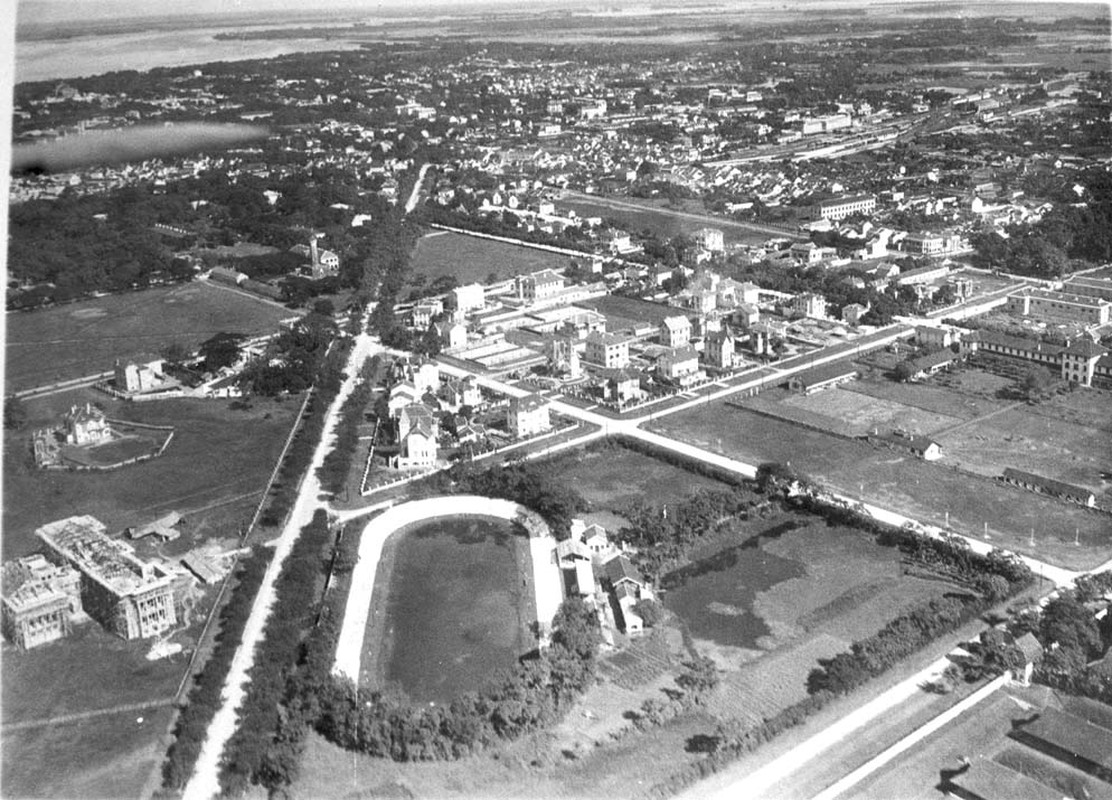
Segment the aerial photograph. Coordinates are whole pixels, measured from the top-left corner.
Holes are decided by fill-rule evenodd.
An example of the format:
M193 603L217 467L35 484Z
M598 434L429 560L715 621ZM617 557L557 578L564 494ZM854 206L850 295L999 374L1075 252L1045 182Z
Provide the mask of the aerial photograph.
M0 797L63 800L1112 800L1112 3L966 0L11 0L0 14L0 260L5 282L0 545Z

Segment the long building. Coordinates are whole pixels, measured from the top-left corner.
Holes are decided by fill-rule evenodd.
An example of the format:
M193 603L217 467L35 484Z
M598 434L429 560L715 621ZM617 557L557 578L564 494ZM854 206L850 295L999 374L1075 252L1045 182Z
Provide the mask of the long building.
M1080 294L1071 294L1046 290L1025 288L1008 296L1006 307L1008 312L1024 316L1063 320L1097 326L1107 324L1112 316L1112 302L1099 297Z
M876 208L876 196L863 194L837 198L819 202L816 206L816 214L820 219L839 220L856 213L871 214Z
M172 628L177 622L174 592L179 577L162 566L139 559L127 544L106 536L104 524L88 515L72 517L44 525L36 530L36 535L46 546L51 557L81 572L81 601L85 611L109 630L126 639L145 638L158 635Z

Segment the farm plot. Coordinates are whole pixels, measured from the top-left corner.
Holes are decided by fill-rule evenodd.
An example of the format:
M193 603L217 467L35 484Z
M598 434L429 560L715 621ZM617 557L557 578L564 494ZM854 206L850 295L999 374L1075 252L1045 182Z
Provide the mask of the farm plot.
M731 618L742 624L741 612L751 613L763 622L769 633L757 640L757 649L740 649L731 645L736 636L715 626L713 638L700 638L698 619L683 619L693 648L714 658L725 673L710 705L721 718L756 723L806 696L806 678L819 660L847 649L852 642L870 636L906 608L941 595L955 587L947 582L923 579L904 573L899 550L877 545L872 536L852 528L827 525L823 520L800 513L791 513L788 526L780 515L771 531L785 531L772 537L761 537L755 550L744 551L729 572L736 580L707 582L707 572L695 579L716 589L717 597L704 593L704 608L687 607L683 615L714 616L729 608ZM797 565L796 573L774 582L763 579L763 560L768 558ZM737 534L750 540L768 526L767 521L735 522ZM754 593L749 590L754 583L767 587ZM747 575L746 565L756 571ZM673 605L665 594L665 605Z
M652 422L653 430L754 465L764 462L790 462L795 468L840 491L933 525L949 524L960 533L980 537L987 521L993 543L1074 569L1092 568L1112 557L1112 529L1105 515L950 468L925 462L902 452L836 437L723 404L702 405ZM1073 545L1076 533L1080 546Z
M569 256L537 249L450 232L436 231L419 239L411 258L411 286L417 286L432 282L441 277L453 277L462 285L478 282L485 284L548 268L565 268L569 263Z
M252 335L277 332L278 322L298 313L272 303L205 283L198 282L109 296L33 312L12 312L7 314L6 377L8 393L111 370L116 360L157 353L174 342L192 349L218 332L236 332Z
M1011 467L1089 488L1107 503L1112 501L1112 485L1101 479L1101 472L1109 469L1112 446L1112 432L1029 411L1027 406L1020 405L988 418L974 422L958 431L937 437L943 446L944 461L981 474L993 477L1001 475L1006 467Z

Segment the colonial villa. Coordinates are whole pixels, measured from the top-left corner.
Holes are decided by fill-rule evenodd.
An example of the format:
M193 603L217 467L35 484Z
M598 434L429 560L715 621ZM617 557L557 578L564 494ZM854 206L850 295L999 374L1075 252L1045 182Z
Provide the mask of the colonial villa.
M41 553L6 563L2 570L2 630L5 637L19 648L25 650L68 636L74 620L83 616L80 581L80 572L70 567L51 564Z
M136 557L129 546L106 535L104 525L91 516L76 516L51 523L36 529L36 535L48 549L48 555L81 573L81 601L86 612L109 630L126 639L145 638L162 634L177 624L175 590L180 584L176 576L167 569L157 564L144 561Z
M64 422L67 444L80 445L78 446L97 444L111 439L112 433L111 429L103 411L89 402L83 407L75 405L64 417Z

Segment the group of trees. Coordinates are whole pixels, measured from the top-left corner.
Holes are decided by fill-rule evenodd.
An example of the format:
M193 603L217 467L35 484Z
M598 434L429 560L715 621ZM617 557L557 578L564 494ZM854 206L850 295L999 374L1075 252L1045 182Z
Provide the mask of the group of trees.
M1107 615L1099 622L1088 604L1112 591L1112 570L1080 577L1072 590L1062 591L1042 609L1036 619L1033 614L1016 619L1015 634L1030 629L1047 649L1044 659L1035 672L1036 680L1073 693L1093 697L1106 703L1112 703L1112 679L1106 671L1088 666L1112 646L1112 616Z
M318 472L323 489L336 495L344 488L359 439L359 429L364 420L365 412L374 394L375 387L381 384L386 368L381 356L377 355L368 360L361 369L358 382L341 409L340 419L336 427L334 445L326 456Z
M522 659L516 669L499 675L480 691L466 693L445 706L416 706L399 696L358 689L349 682L336 679L313 700L319 709L316 727L321 734L340 746L363 753L401 761L454 759L469 755L500 740L510 740L554 722L595 679L597 645L601 641L596 614L577 597L565 601L554 619L551 646Z
M677 560L701 538L715 531L723 524L740 515L745 515L758 502L752 491L744 486L720 489L703 489L681 502L663 505L644 500L638 500L626 506L620 513L630 524L620 529L615 535L618 540L633 545L637 550L636 562L646 575L656 576L665 565Z
M309 388L319 376L326 354L336 335L336 323L331 316L314 310L287 329L282 331L272 343L265 357L251 361L240 374L240 384L246 391L267 396L273 396L283 393L299 393Z
M588 509L588 504L580 494L552 477L543 464L519 462L483 469L468 462L458 464L448 471L432 476L430 486L438 492L475 494L514 501L539 514L548 524L557 539L568 539L572 518Z
M266 775L275 776L295 769L306 730L303 725L290 726L291 692L290 672L297 669L302 641L314 624L319 610L324 574L335 537L324 510L318 510L310 523L303 528L283 566L275 585L275 602L248 678L248 689L238 713L238 727L226 746L220 777L223 793L227 796L240 796L251 782L264 782ZM285 745L294 764L276 763L275 748Z
M270 554L260 549L239 563L230 579L235 588L228 601L220 611L215 645L201 672L196 675L186 703L180 710L173 730L174 738L163 766L163 785L168 789L181 791L191 776L211 721L222 703L222 690L235 653L238 647L258 589L265 574Z

